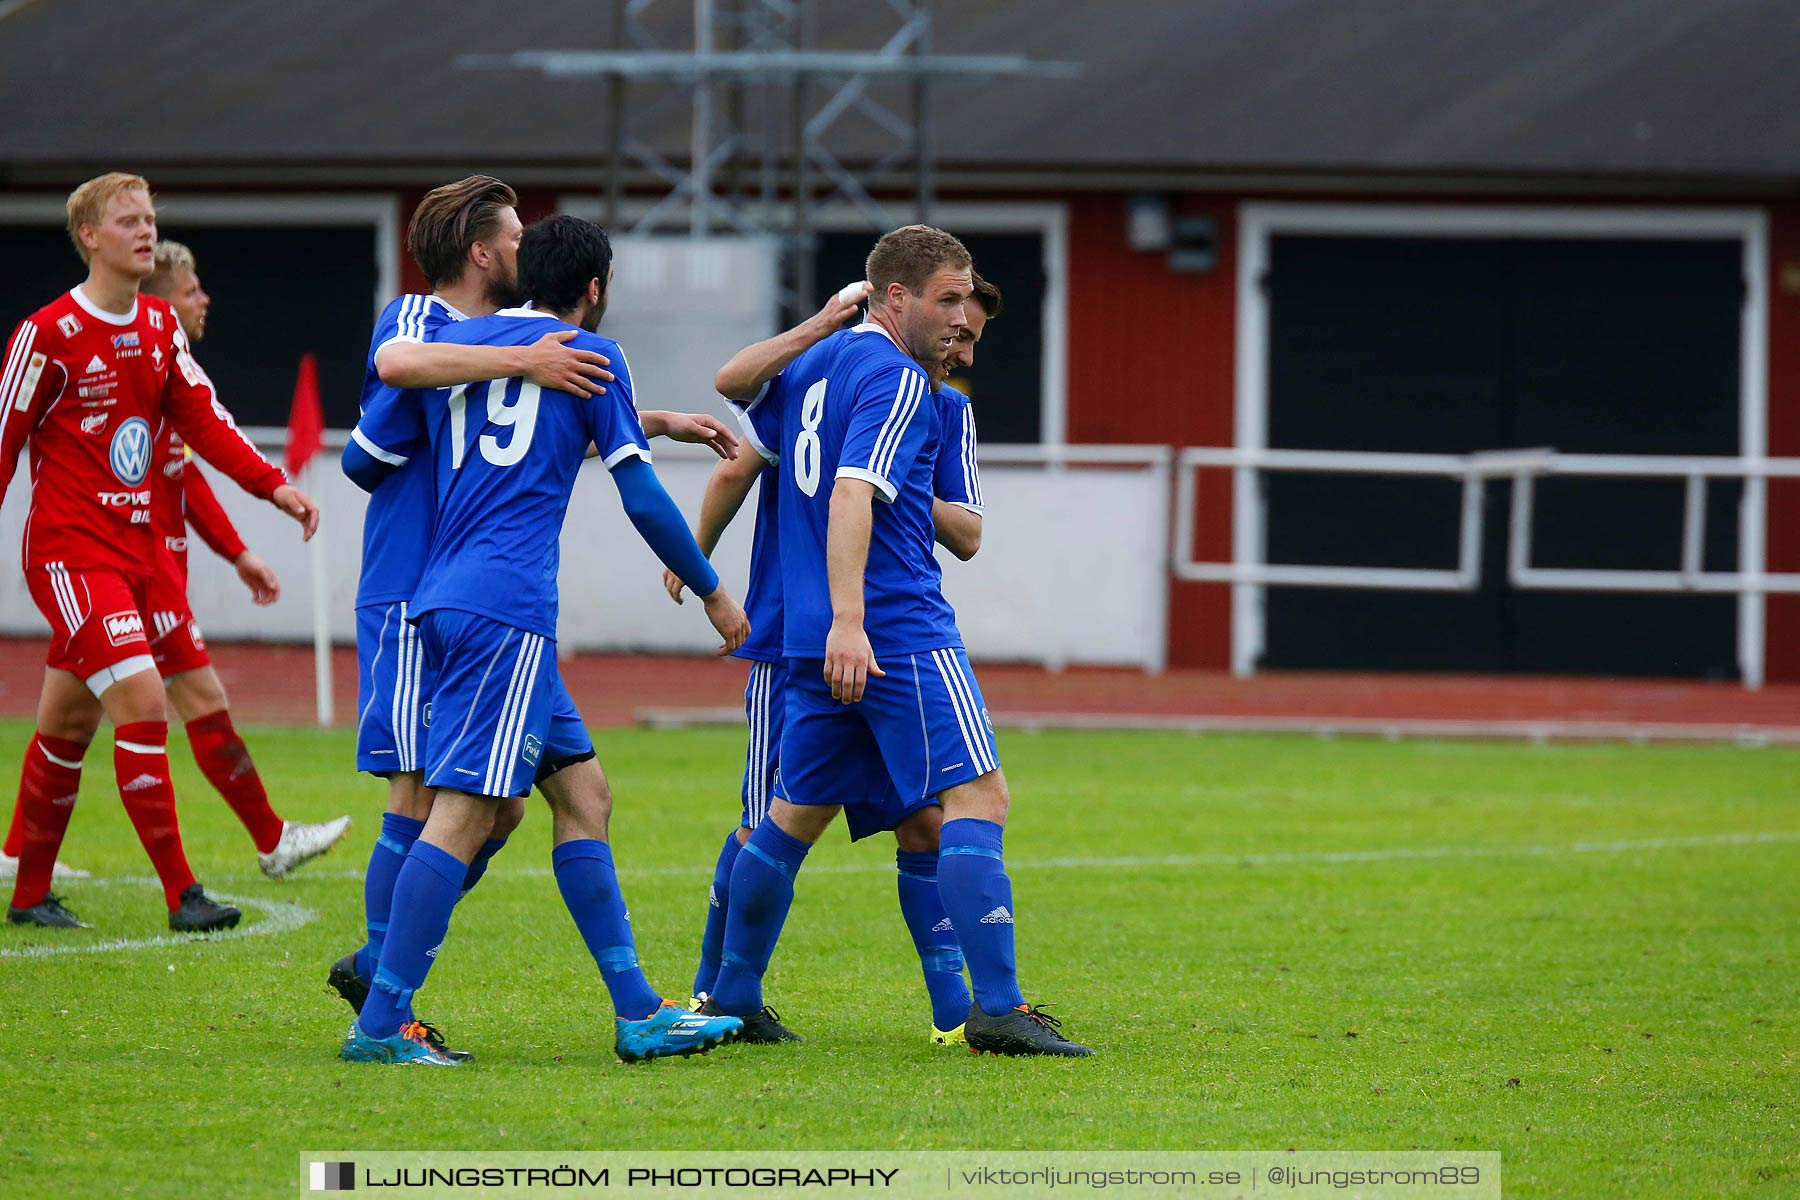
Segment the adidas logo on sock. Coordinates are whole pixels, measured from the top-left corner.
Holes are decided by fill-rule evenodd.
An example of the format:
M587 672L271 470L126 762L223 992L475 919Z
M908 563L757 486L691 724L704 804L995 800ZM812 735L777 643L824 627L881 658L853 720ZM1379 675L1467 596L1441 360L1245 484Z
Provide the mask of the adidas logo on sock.
M146 790L160 786L165 782L158 777L148 773L143 773L121 786L121 791L126 792Z
M51 804L57 807L71 807L75 804L78 794L70 794L65 796L53 798Z
M714 886L709 885L709 894L708 901L710 907L716 908L720 907Z
M1005 906L999 906L980 919L981 923L990 925L1005 924L1014 924L1014 917Z
M937 922L932 928L931 932L941 932L954 931L954 925L950 918L946 917Z

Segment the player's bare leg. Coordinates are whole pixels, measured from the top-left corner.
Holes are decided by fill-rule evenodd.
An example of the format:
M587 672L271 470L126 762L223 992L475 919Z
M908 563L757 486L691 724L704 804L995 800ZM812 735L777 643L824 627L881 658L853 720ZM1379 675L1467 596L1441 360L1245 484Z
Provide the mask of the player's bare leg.
M388 777L388 793L387 812L413 819L423 823L430 816L435 790L425 787L423 783L423 771L395 772Z
M1093 1051L1060 1035L1057 1020L1024 1001L1019 990L1014 952L1012 887L1004 867L1002 833L1011 797L1002 771L997 768L939 795L945 814L940 831L939 889L944 908L953 922L967 960L975 994L964 1030L970 1050L1005 1054L1090 1055Z
M255 765L231 721L227 695L215 669L210 665L168 676L164 681L167 700L184 724L197 765L251 835L257 849L260 869L270 878L280 878L331 849L346 835L351 822L347 815L320 823L285 822L272 808Z
M743 1026L737 1019L687 1012L684 1006L664 999L648 982L641 969L607 834L614 800L599 760L589 757L567 766L537 783L552 810L554 870L564 901L599 969L615 1008L615 1052L628 1063L663 1056L702 1053L736 1037Z

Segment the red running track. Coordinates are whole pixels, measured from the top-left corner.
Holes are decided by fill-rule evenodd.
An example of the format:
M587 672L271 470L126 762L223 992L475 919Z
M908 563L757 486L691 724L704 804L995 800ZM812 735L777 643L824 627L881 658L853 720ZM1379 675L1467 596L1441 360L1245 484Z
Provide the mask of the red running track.
M1058 673L1016 664L978 664L979 678L990 708L1001 722L1030 723L1038 717L1109 720L1134 716L1222 723L1295 722L1356 729L1358 722L1452 722L1584 726L1709 727L1724 735L1747 728L1800 739L1800 684L1773 685L1755 693L1735 684L1679 680L1406 675L1277 672L1242 681L1218 672L1176 671L1153 677L1133 669L1076 668ZM631 724L646 709L703 710L741 707L745 670L740 662L688 656L584 655L561 661L565 682L591 725ZM310 722L314 715L313 662L310 647L258 644L214 644L214 660L240 720L274 723ZM0 639L0 715L26 717L34 711L46 645L37 639ZM333 654L338 722L355 722L355 655L343 647Z

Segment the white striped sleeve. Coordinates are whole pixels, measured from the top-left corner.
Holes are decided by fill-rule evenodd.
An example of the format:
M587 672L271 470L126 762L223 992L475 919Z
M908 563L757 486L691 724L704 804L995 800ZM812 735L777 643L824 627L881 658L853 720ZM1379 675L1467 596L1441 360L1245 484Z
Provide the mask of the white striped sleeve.
M844 454L851 461L841 462L835 477L863 480L873 485L883 500L892 503L899 491L891 479L896 455L906 436L912 420L927 392L927 381L923 374L910 370L902 373L893 399L867 453L863 454L858 446L856 455Z
M984 510L977 459L977 440L972 405L965 405L962 410L962 429L960 455L967 500L960 505L979 516Z

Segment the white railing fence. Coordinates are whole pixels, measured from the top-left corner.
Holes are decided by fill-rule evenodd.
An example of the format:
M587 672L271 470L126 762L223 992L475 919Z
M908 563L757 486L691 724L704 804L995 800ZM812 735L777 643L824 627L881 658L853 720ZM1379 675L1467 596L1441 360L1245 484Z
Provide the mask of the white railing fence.
M1740 666L1749 687L1762 681L1764 595L1800 592L1800 574L1767 572L1764 555L1768 479L1800 479L1800 459L1581 455L1534 449L1447 455L1153 446L987 446L980 452L986 517L982 552L967 564L942 555L947 590L968 644L979 658L1062 665L1128 665L1154 672L1166 667L1170 581L1228 583L1252 603L1234 605L1234 662L1254 661L1236 651L1242 637L1259 637L1262 589L1286 586L1470 592L1481 587L1487 481L1511 480L1507 568L1510 586L1531 590L1736 594L1740 602ZM205 633L218 640L352 643L364 497L335 467L344 434L334 430L307 481L323 509L319 552L302 547L290 520L213 475L214 486L251 547L281 574L285 596L271 608L254 607L231 568L192 542L190 597ZM1454 563L1422 568L1267 562L1264 541L1264 472L1307 472L1433 478L1460 482L1459 540ZM708 652L714 642L697 606L675 607L661 591L659 565L626 521L601 468L581 472L563 537L560 651ZM1667 571L1534 567L1532 563L1535 481L1553 477L1674 479L1686 482L1680 562ZM1200 470L1230 470L1257 508L1236 520L1232 561L1202 561L1194 555ZM1706 481L1741 479L1737 570L1705 571ZM664 484L689 518L695 516L713 457L698 447L657 443L656 466ZM17 571L0 572L0 634L34 634L45 630ZM714 557L727 586L742 596L753 524L746 513L727 533ZM0 544L17 546L27 509L25 482L16 482L0 514ZM246 430L271 458L280 455L283 429Z
M1739 663L1746 686L1759 687L1763 676L1763 596L1772 593L1800 593L1800 573L1768 573L1765 563L1767 480L1800 478L1800 459L1711 456L1656 456L1563 454L1551 449L1499 450L1460 455L1208 447L1183 449L1176 454L1173 574L1178 580L1227 583L1246 589L1287 586L1454 592L1475 592L1482 584L1482 549L1485 529L1484 484L1497 479L1512 482L1508 532L1507 581L1515 589L1553 591L1732 594L1739 598ZM1461 483L1458 558L1455 567L1409 568L1266 562L1266 500L1259 482L1266 471L1449 479ZM1545 477L1684 480L1681 560L1674 570L1533 567L1535 481ZM1231 562L1199 561L1193 555L1199 470L1230 469L1237 481L1236 497L1253 497L1257 510L1237 526L1262 531L1261 537L1239 538ZM1706 485L1710 479L1740 480L1738 570L1705 571ZM1252 590L1250 609L1261 610L1261 590ZM1233 655L1240 662L1255 655Z

